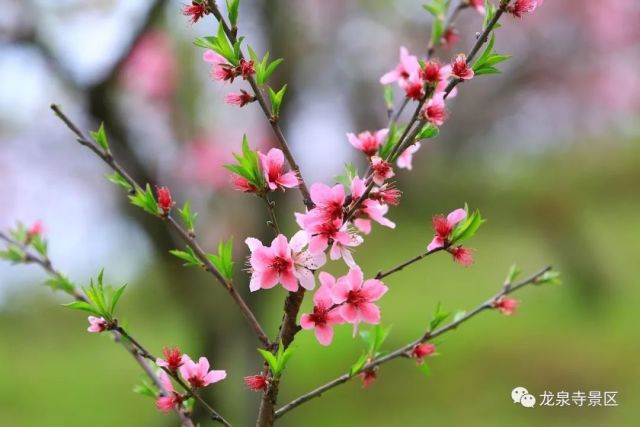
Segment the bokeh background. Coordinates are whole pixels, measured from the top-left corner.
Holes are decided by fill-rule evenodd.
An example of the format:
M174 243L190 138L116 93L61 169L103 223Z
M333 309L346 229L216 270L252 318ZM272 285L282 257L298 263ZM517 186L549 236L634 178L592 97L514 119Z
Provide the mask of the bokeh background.
M478 262L469 270L453 264L448 256L433 257L387 279L391 289L381 303L384 323L393 327L386 348L393 348L419 336L439 300L449 310L471 309L497 290L511 264L517 262L527 274L550 262L563 273L563 286L526 289L517 296L522 302L518 315L508 318L490 311L438 341L439 356L429 359L433 375L425 378L410 361L399 360L384 366L375 385L363 391L358 381L344 385L281 419L282 426L564 425L637 426L640 377L637 313L640 291L637 285L640 232L639 200L640 26L640 3L634 0L586 1L548 1L534 14L518 21L508 16L498 33L497 50L514 55L500 76L482 76L465 85L450 104L451 117L438 138L424 145L414 160L415 171L397 174L404 202L389 215L399 225L395 231L377 227L355 256L369 275L423 251L431 235L430 216L470 203L490 219L472 243ZM155 0L0 0L0 227L43 220L53 262L78 283L85 283L104 266L110 283L130 283L119 312L136 336L157 354L164 345L175 344L192 354L205 354L230 376L211 389L211 399L236 425L252 425L259 397L243 389L242 376L258 371L257 345L225 294L205 273L183 269L167 252L179 243L165 228L128 205L122 194L103 178L109 170L77 144L47 108L57 102L84 127L95 129L104 119L116 153L141 181L171 186L179 202L189 198L200 215L198 230L203 245L212 250L219 239L236 238L237 285L247 291L244 237L268 238L261 201L230 190L229 175L221 168L246 132L253 146L268 147L274 143L258 107L239 110L221 101L228 88L212 81L192 38L215 32L212 17L190 27L180 13L182 2ZM289 84L282 121L306 179L330 182L347 161L361 161L346 141L345 132L385 127L386 114L378 78L396 63L400 44L417 53L425 51L430 25L419 0L242 0L241 31L255 50L286 58L273 80ZM0 426L54 426L177 425L175 417L156 412L152 401L131 391L143 376L131 359L106 336L87 335L85 316L58 306L66 300L41 286L44 276L37 268L0 266ZM319 347L310 333L301 333L280 394L281 404L347 370L363 348L345 325L330 348ZM618 407L524 409L510 401L511 388L520 385L539 395L544 391L618 391ZM285 292L280 289L246 296L271 332L277 327ZM456 23L462 39L453 51L438 51L444 60L471 47L482 17L466 10ZM289 236L296 230L291 212L302 208L297 193L277 197L279 215ZM341 275L346 268L338 263L328 269Z

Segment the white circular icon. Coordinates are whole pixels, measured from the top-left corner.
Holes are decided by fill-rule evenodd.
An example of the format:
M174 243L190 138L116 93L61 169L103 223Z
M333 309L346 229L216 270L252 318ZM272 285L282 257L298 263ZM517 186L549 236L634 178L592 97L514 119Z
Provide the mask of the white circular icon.
M519 386L519 387L514 388L511 393L511 397L512 397L514 403L521 403L521 401L522 397L529 394L527 389Z
M529 408L533 408L534 407L536 402L536 398L533 395L529 394L525 394L525 395L521 397L520 403L525 407Z

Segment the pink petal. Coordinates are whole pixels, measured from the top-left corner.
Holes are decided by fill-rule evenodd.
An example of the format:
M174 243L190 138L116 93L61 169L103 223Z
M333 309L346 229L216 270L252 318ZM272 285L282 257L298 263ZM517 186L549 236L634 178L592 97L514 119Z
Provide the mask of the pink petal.
M438 249L444 246L444 242L442 238L438 236L435 236L431 242L427 247L427 251L432 251L436 249Z
M365 281L362 287L362 291L369 301L375 301L379 299L388 291L388 287L384 285L382 281L375 279L370 279Z
M326 185L322 183L314 183L310 188L310 194L313 201L317 204L322 204L331 197L331 189Z
M309 270L300 266L299 268L296 268L296 276L300 283L302 287L308 290L312 290L315 286L315 279L313 273Z
M354 224L361 232L365 234L369 234L371 231L371 220L366 219L362 218L358 218L354 220Z
M320 235L317 235L310 238L309 251L313 254L321 253L327 248L328 244L328 237Z
M351 323L357 323L359 319L359 315L358 312L352 304L345 304L339 307L340 314L345 321Z
M300 325L303 329L308 330L313 329L315 326L315 322L310 318L312 317L308 314L303 314L300 319Z
M288 269L280 274L280 280L284 288L292 292L296 292L298 289L298 282L295 275L293 273L292 269Z
M331 342L333 338L333 328L326 325L322 325L324 326L319 326L315 328L315 334L318 341L321 345L328 346Z
M298 186L299 185L299 181L295 173L293 172L289 172L282 175L278 178L277 183L282 186L288 188L294 188Z
M250 263L252 267L256 270L263 270L268 269L273 262L274 255L272 249L261 246L255 249L251 255L250 259Z
M346 277L347 282L348 282L353 290L360 288L363 282L363 278L364 278L362 270L357 266L350 269Z
M331 289L333 288L336 282L335 277L330 274L326 272L321 272L319 275L319 280L322 286Z
M208 50L204 52L202 57L204 61L213 65L215 65L222 64L227 62L222 56L211 50Z
M249 248L252 253L256 248L263 246L259 239L255 239L257 238L248 237L245 241L246 244Z
M207 385L215 383L220 381L226 378L227 375L225 370L212 370L205 375L204 378L205 385Z
M400 74L397 70L393 70L384 74L380 79L380 83L384 85L389 84L390 84L396 81L400 78Z
M275 148L271 148L267 154L268 162L270 167L277 170L281 170L284 166L284 156L282 150Z
M467 214L465 210L460 208L459 208L450 213L447 217L447 221L452 228L455 225L466 218Z
M257 278L259 285L260 283L260 288L265 289L269 289L273 288L277 284L279 280L278 273L272 269L268 269L257 273L260 276Z
M287 239L284 235L280 234L272 241L271 248L274 254L275 255L284 258L289 258L290 251Z
M336 283L331 289L334 304L341 304L347 300L349 293L352 289L350 285L345 280L340 279Z
M364 303L359 306L359 311L361 319L370 324L375 324L379 323L380 319L380 311L377 305L370 303Z

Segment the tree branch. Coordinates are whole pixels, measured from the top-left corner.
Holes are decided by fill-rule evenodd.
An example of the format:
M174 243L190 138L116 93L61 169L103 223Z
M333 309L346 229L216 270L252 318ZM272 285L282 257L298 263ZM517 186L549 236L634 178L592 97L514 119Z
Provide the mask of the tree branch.
M180 237L185 243L191 247L198 258L203 264L206 271L212 274L215 278L226 290L231 296L263 345L268 347L270 342L265 332L253 313L244 300L237 292L230 281L226 280L207 257L206 253L194 237L191 236L188 231L178 224L173 217L169 215L165 220L169 225ZM88 148L93 152L117 173L120 174L135 191L143 191L141 186L125 171L109 152L104 152L88 139L79 129L60 109L57 105L50 105L53 111L67 126L76 136L77 142Z
M300 405L314 398L319 397L325 392L341 384L345 383L359 374L372 369L387 362L397 358L407 356L410 351L417 345L439 336L447 332L455 329L460 325L474 317L481 312L488 309L493 308L495 302L505 295L515 292L528 285L537 283L540 278L546 273L552 269L549 265L537 273L515 285L507 287L503 286L501 291L481 304L477 307L460 318L432 332L427 331L423 336L416 340L385 355L377 358L366 364L360 369L352 374L347 373L293 400L276 411L276 419Z

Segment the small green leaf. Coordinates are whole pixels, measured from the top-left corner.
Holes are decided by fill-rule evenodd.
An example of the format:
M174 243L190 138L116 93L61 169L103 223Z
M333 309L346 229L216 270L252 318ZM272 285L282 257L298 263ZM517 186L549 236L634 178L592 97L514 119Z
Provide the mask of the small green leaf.
M100 127L98 131L92 131L90 132L91 136L100 146L105 152L109 152L109 145L104 126L104 123L101 123Z
M422 128L418 133L415 138L416 141L433 138L437 136L439 133L439 129L435 126L430 123L429 123L422 127Z
M287 88L286 83L277 93L270 87L268 88L269 92L269 96L271 101L272 113L273 117L278 117L280 110L282 101Z
M45 257L47 257L48 248L47 241L43 239L40 235L34 235L31 241L31 244L36 251L41 255Z
M237 26L239 11L239 6L240 0L226 0L229 21L232 27L236 27Z
M442 307L440 302L436 305L436 309L433 315L433 319L430 321L429 326L429 331L433 331L449 317L450 313L448 312L443 311Z
M4 259L13 263L20 263L25 261L26 254L19 248L15 246L11 245L4 251L0 251L0 259Z
M75 286L67 277L60 275L61 276L56 276L46 281L45 285L49 287L53 290L59 290L65 292L69 294L73 294L75 290Z
M478 210L475 210L471 215L467 215L466 219L457 224L453 231L450 239L452 243L455 243L463 241L473 237L481 225L486 221L481 216Z
M183 222L187 228L188 232L193 232L195 229L195 221L198 213L192 213L189 201L185 201L183 208L178 210Z
M127 285L125 284L115 290L111 296L110 301L110 313L112 316L114 312L117 304L119 300Z
M149 184L147 184L144 192L137 190L135 194L128 196L132 204L141 208L148 213L154 215L158 215L160 212L157 202Z
M279 374L278 368L278 362L275 355L273 355L270 351L263 349L257 349L258 351L263 357L269 366L274 376Z
M233 238L225 242L221 241L218 246L218 254L207 254L207 257L226 280L231 280L233 277L234 268L233 255Z
M559 285L562 283L560 277L560 273L555 271L547 271L540 277L535 281L535 283L540 284L546 284Z
M386 107L388 111L392 111L394 110L395 100L395 94L394 89L392 85L385 85L384 88L384 92L383 94Z
M430 377L431 375L431 369L429 365L427 363L423 362L423 363L418 365L418 369L425 375L423 376Z
M190 266L201 267L204 265L196 255L193 250L190 246L186 246L186 251L176 250L178 249L169 251L170 253L178 258L182 259L186 263L182 265L186 267Z
M453 322L457 322L466 316L467 312L464 310L460 310L456 312L453 318Z
M128 191L132 191L132 186L126 181L124 177L117 172L113 172L112 174L106 176L108 180L116 185L125 189Z
M350 372L350 376L352 376L358 373L365 365L367 361L369 356L366 352L364 352L351 367Z
M513 264L510 268L507 277L505 281L506 284L513 284L513 283L517 277L521 274L522 270L515 265L517 264Z
M86 302L82 301L75 301L67 304L63 304L63 306L74 309L83 311L88 312L97 316L102 317L103 313L101 312L93 306Z
M153 386L144 379L141 384L134 386L133 391L134 393L153 398L157 398L159 395L159 393L155 386Z

